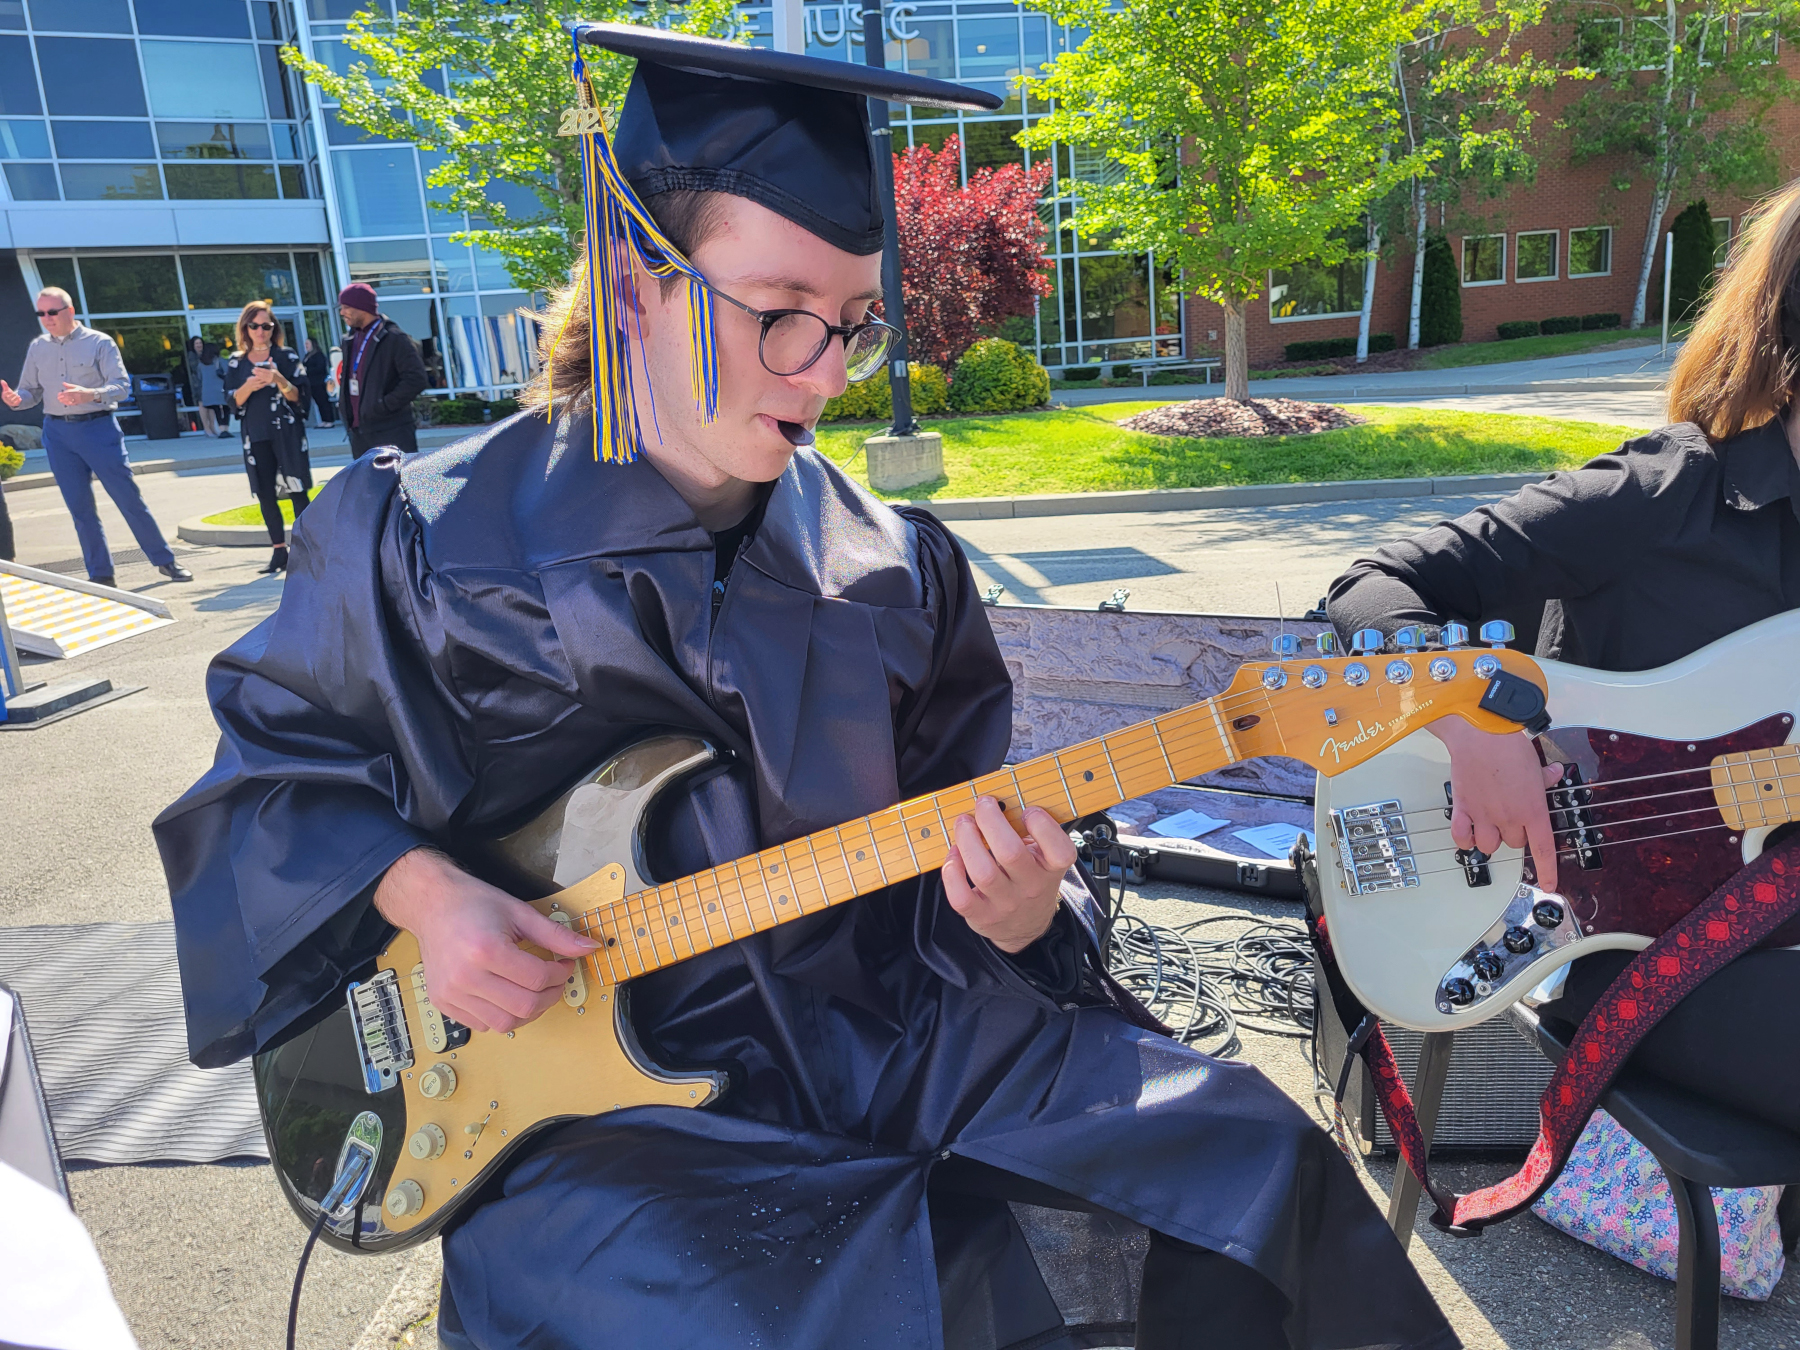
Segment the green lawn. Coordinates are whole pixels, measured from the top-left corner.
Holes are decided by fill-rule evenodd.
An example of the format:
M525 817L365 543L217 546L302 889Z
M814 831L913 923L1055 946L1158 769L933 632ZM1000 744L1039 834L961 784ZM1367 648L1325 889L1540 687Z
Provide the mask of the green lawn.
M260 527L263 523L260 506L254 503L204 517L204 523L209 525L226 526L253 525ZM280 499L279 504L284 522L291 525L293 520L293 509L290 501L285 497Z
M902 493L906 498L999 496L1156 488L1438 476L1498 472L1548 471L1580 464L1640 432L1630 428L1577 421L1447 410L1373 406L1354 409L1369 420L1366 425L1303 436L1229 439L1175 439L1127 431L1113 424L1120 418L1166 403L1166 399L997 416L929 419L925 426L943 434L947 476ZM818 438L820 450L842 464L877 427L822 427ZM866 484L866 460L858 455L851 472Z
M1622 346L1661 342L1660 325L1636 330L1614 329L1530 337L1505 341L1473 342L1425 350L1421 354L1419 369L1442 369L1579 354L1614 345ZM1671 329L1671 342L1678 333Z

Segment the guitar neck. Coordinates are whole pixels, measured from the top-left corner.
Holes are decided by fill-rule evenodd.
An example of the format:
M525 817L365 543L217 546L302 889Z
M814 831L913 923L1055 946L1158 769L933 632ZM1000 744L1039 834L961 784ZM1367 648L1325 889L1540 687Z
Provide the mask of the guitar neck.
M646 889L581 914L578 928L604 945L591 958L601 979L618 983L941 867L948 853L951 822L972 810L978 796L995 797L1016 826L1025 807L1039 806L1063 823L1270 750L1244 744L1245 734L1263 723L1268 704L1259 692L1213 698L928 796L923 796L700 873Z

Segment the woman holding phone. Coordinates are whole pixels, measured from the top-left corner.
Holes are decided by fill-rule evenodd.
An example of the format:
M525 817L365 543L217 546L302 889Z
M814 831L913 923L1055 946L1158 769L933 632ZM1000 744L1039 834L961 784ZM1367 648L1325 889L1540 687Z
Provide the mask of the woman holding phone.
M277 575L287 568L287 547L279 497L289 497L296 521L308 502L312 484L304 426L300 410L304 373L298 355L283 345L283 330L267 299L246 304L236 324L236 349L226 364L225 391L238 410L247 472L273 546L271 561L261 574Z

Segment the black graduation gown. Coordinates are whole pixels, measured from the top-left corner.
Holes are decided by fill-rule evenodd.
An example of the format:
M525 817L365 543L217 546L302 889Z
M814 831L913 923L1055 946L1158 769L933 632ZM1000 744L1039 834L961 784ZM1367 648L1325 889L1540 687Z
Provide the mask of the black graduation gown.
M931 515L881 506L821 457L802 449L777 484L713 618L713 539L651 465L598 466L584 425L521 415L454 446L384 469L367 456L335 477L298 525L282 607L213 662L207 690L224 734L213 769L155 823L172 892L194 1061L216 1065L275 1042L373 952L384 931L366 896L387 865L413 845L512 827L590 766L653 727L684 727L733 752L734 769L694 789L667 827L668 866L692 871L992 770L1009 744L1010 684L960 548ZM715 1109L637 1108L558 1129L445 1242L446 1286L474 1345L896 1347L964 1347L1112 1345L1129 1338L1143 1225L1248 1263L1290 1299L1293 1343L1310 1348L1455 1346L1456 1340L1333 1142L1253 1068L1200 1055L1142 1027L1092 992L1060 1006L948 908L935 872L634 981L634 1024L665 1063L727 1065L733 1085ZM1060 1213L1026 1231L1004 1201L960 1205L960 1233L931 1232L924 1192L931 1166L952 1151L1080 1197L1122 1217Z

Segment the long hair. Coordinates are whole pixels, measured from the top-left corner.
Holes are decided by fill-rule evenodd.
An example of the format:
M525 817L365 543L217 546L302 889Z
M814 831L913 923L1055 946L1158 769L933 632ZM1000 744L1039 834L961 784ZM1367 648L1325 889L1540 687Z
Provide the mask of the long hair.
M260 313L266 313L274 328L270 338L271 349L285 345L283 328L280 319L273 314L271 299L252 300L244 306L236 323L235 334L235 352L240 355L248 352L253 345L248 333L248 323Z
M553 398L572 411L583 411L592 401L592 373L589 356L591 323L585 247L568 285L553 292L539 319L538 370L519 398L523 407L542 412ZM724 225L722 193L712 191L674 190L651 196L644 205L666 237L688 258ZM665 299L683 279L674 276L660 279L659 286Z
M1713 441L1723 440L1775 418L1787 408L1800 375L1800 179L1760 202L1750 216L1743 238L1687 338L1673 370L1668 399L1669 421L1696 423Z

